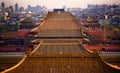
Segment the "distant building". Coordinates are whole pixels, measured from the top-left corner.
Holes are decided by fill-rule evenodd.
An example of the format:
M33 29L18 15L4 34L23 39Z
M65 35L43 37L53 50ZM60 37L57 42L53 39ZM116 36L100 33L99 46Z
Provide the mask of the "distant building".
M14 11L13 6L9 6L8 9L8 16L9 18L13 18L14 16Z
M29 4L26 10L26 12L37 12L35 13L39 12L37 13L42 12L42 7L38 5L34 7L33 7L30 5Z
M65 10L63 9L54 9L54 12L65 12Z
M18 12L19 10L18 4L16 2L15 7L15 12Z
M5 3L3 2L1 2L1 7L4 8L5 8Z
M24 7L20 7L20 12L21 12L25 11Z
M85 14L87 13L80 8L69 8L68 7L67 12L70 12L75 18L80 19L81 17L84 18L84 14Z
M9 6L11 12L14 12L13 6Z

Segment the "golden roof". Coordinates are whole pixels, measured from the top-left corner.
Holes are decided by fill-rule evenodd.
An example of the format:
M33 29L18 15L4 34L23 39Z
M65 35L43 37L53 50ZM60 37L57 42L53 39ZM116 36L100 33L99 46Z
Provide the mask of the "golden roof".
M88 16L88 18L86 20L87 23L98 23L98 21L93 17L92 16Z
M46 37L47 34L47 36L56 37L64 37L61 39L62 38L56 39L54 40L48 37L49 40L41 39L39 40L42 40L38 46L33 52L28 54L21 62L12 68L8 70L4 70L6 71L2 73L120 73L120 70L112 67L108 65L104 62L98 54L99 53L93 53L89 51L82 45L82 41L78 40L79 41L73 40L76 39L76 36L80 35L81 30L79 29L59 29L58 31L58 28L56 29L49 29L49 26L48 28L40 29L38 28L40 32L38 36L41 36ZM56 17L57 15L57 20L61 19L66 20L70 18L68 17L72 17L67 13L65 13L65 17L64 19L64 14L60 13L53 13L49 14L48 12L48 15L47 20L51 19L52 21L56 22ZM72 37L75 39L71 40L69 39L71 38L66 38L69 40L64 40L66 36L68 37ZM78 28L77 24L73 24L77 26ZM59 27L58 26L54 25L56 26L54 27ZM45 25L44 22L43 25ZM42 27L43 26L39 27L42 28ZM68 23L70 22L65 22ZM67 15L67 19L66 17ZM89 20L91 20L90 18ZM55 26L51 26L53 27ZM65 27L67 27L66 25Z
M32 21L34 20L29 17L26 17L25 19L20 22L23 23L33 23L34 24L36 22Z
M37 49L35 52L29 54L19 66L5 73L19 73L17 72L22 73L75 73L73 72L78 73L107 73L105 72L112 73L120 73L120 70L112 67L108 65L108 64L104 62L98 54L97 52L93 53L88 52L83 46L82 44L78 43L66 43L66 40L64 44L60 43L52 44L52 40L50 43L46 42L47 43L41 43L41 44Z

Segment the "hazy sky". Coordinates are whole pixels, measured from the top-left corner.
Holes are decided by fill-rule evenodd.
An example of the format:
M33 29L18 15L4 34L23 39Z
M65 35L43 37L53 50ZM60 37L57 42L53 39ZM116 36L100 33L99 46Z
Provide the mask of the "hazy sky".
M6 2L7 5L15 5L13 4L18 3L20 7L21 6L27 7L29 4L32 6L38 5L45 6L50 9L51 7L51 9L54 8L62 8L63 6L70 7L75 7L86 8L87 6L87 4L120 4L120 0L0 0L0 2Z

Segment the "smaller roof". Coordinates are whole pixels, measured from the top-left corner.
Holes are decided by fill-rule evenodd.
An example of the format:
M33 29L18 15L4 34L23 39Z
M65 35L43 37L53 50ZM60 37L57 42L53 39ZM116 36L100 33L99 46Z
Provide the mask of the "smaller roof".
M16 32L12 32L6 31L8 32L4 32L2 36L5 38L11 38L18 37L18 32L14 31Z
M86 20L87 23L98 23L98 21L93 17L92 16L88 16L88 18Z
M29 17L26 17L25 19L20 22L23 23L30 23L34 24L36 22L32 21L34 20Z
M11 32L8 32L10 31L4 32L2 36L5 38L14 38L19 37L23 37L27 35L29 31L23 30L19 31Z

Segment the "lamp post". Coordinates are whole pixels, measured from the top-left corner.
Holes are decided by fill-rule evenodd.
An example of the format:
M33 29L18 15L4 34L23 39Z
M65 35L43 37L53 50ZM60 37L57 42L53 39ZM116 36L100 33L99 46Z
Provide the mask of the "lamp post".
M107 30L106 26L108 23L108 15L105 15L104 28L104 46L106 46L107 42Z

